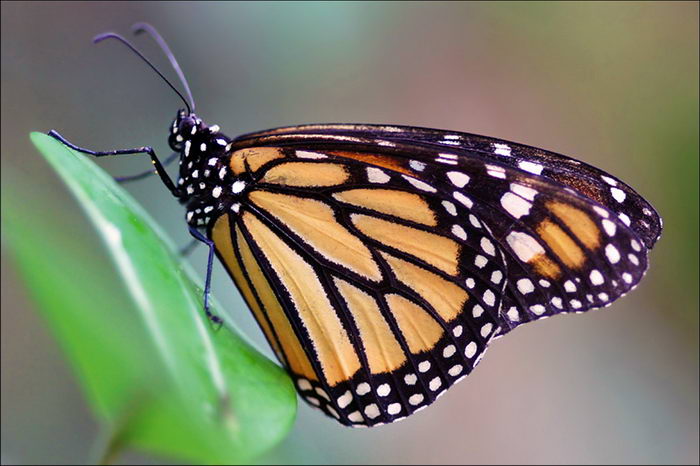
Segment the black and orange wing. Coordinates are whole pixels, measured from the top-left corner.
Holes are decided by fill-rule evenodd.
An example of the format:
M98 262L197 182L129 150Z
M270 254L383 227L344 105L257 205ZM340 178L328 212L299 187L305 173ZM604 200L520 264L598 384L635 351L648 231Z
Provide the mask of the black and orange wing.
M434 148L436 152L445 151L467 157L475 156L537 175L574 190L585 197L605 206L617 215L624 224L632 229L650 250L660 237L662 229L662 220L651 204L630 187L614 176L586 163L561 154L526 145L484 136L461 132L395 125L349 124L311 124L302 126L282 127L244 135L236 140L247 145L255 141L294 140L299 136L306 138L312 135L323 136L346 136L362 138L366 141L381 140L388 142L397 141ZM427 162L433 162L437 159L429 155Z
M448 149L408 137L388 138L364 125L278 130L236 139L230 164L233 172L249 180L245 198L232 213L220 217L209 231L219 255L253 311L273 349L295 379L300 392L307 401L347 425L364 426L396 421L426 406L476 366L491 339L524 322L564 312L579 312L611 303L638 282L646 268L646 245L610 208L560 183L463 148Z

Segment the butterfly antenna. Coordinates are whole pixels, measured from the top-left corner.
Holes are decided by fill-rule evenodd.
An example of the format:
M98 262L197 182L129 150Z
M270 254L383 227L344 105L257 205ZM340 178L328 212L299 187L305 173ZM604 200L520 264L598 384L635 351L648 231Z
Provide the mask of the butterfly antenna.
M188 113L192 113L192 109L193 109L185 98L170 82L148 59L129 42L124 38L118 34L109 32L95 36L92 42L96 44L107 39L115 39L127 46L133 52L137 55L161 77L166 83L182 100L185 104L188 110Z
M157 43L167 57L183 85L189 99L193 112L195 108L195 103L187 81L177 60L166 42L156 29L151 25L147 23L137 23L132 26L133 34L139 34L145 32L151 36Z

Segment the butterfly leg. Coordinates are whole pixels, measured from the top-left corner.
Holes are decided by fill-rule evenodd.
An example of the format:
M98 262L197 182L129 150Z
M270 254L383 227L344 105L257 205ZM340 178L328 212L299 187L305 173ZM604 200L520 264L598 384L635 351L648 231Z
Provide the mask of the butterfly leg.
M114 177L115 181L119 183L123 183L128 182L135 181L146 178L153 175L158 174L152 169L147 171L146 171L133 175ZM162 163L163 166L167 166L181 154L174 152L166 159Z
M130 149L107 151L94 151L76 146L67 140L57 132L51 129L48 134L72 149L76 151L88 154L96 157L122 155L137 154L141 153L149 155L157 173L163 182L175 197L181 197L180 191L174 184L167 173L164 169L153 148L146 146Z
M214 249L215 247L214 242L204 236L200 231L195 228L190 226L189 229L190 234L197 240L206 244L209 248L207 267L207 272L205 281L204 298L204 307L205 313L208 319L217 326L217 331L223 323L221 318L211 313L209 309L209 300L213 265Z

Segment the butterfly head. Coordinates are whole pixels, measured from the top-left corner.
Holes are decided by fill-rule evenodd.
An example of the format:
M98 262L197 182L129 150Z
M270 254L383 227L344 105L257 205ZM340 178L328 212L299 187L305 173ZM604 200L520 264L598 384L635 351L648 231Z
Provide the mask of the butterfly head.
M205 126L200 118L198 118L196 114L188 112L182 108L178 112L170 128L169 140L168 141L171 149L178 152L182 151L185 141L191 139L197 132L202 130Z

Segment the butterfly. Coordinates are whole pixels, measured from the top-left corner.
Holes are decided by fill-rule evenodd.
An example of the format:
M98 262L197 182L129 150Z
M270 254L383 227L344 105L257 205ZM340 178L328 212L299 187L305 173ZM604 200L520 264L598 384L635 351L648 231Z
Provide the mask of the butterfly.
M293 379L301 398L343 424L356 427L376 426L400 420L430 405L450 387L474 370L491 342L523 324L559 314L578 313L607 306L636 287L647 269L647 254L661 235L662 220L652 206L624 182L590 165L559 154L503 140L460 132L392 125L352 124L319 124L284 127L230 138L195 115L190 89L168 45L151 25L137 24L134 30L150 34L161 46L182 81L188 100L139 52L121 36L110 32L97 37L96 42L111 38L126 44L160 75L185 103L171 124L168 142L180 164L177 179L172 181L151 147L97 153L74 145L54 131L49 133L74 149L97 156L142 153L150 155L157 175L186 208L185 218L191 234L210 248L204 300L205 313L216 324L222 321L208 309L212 257L218 257L246 301L277 358Z

